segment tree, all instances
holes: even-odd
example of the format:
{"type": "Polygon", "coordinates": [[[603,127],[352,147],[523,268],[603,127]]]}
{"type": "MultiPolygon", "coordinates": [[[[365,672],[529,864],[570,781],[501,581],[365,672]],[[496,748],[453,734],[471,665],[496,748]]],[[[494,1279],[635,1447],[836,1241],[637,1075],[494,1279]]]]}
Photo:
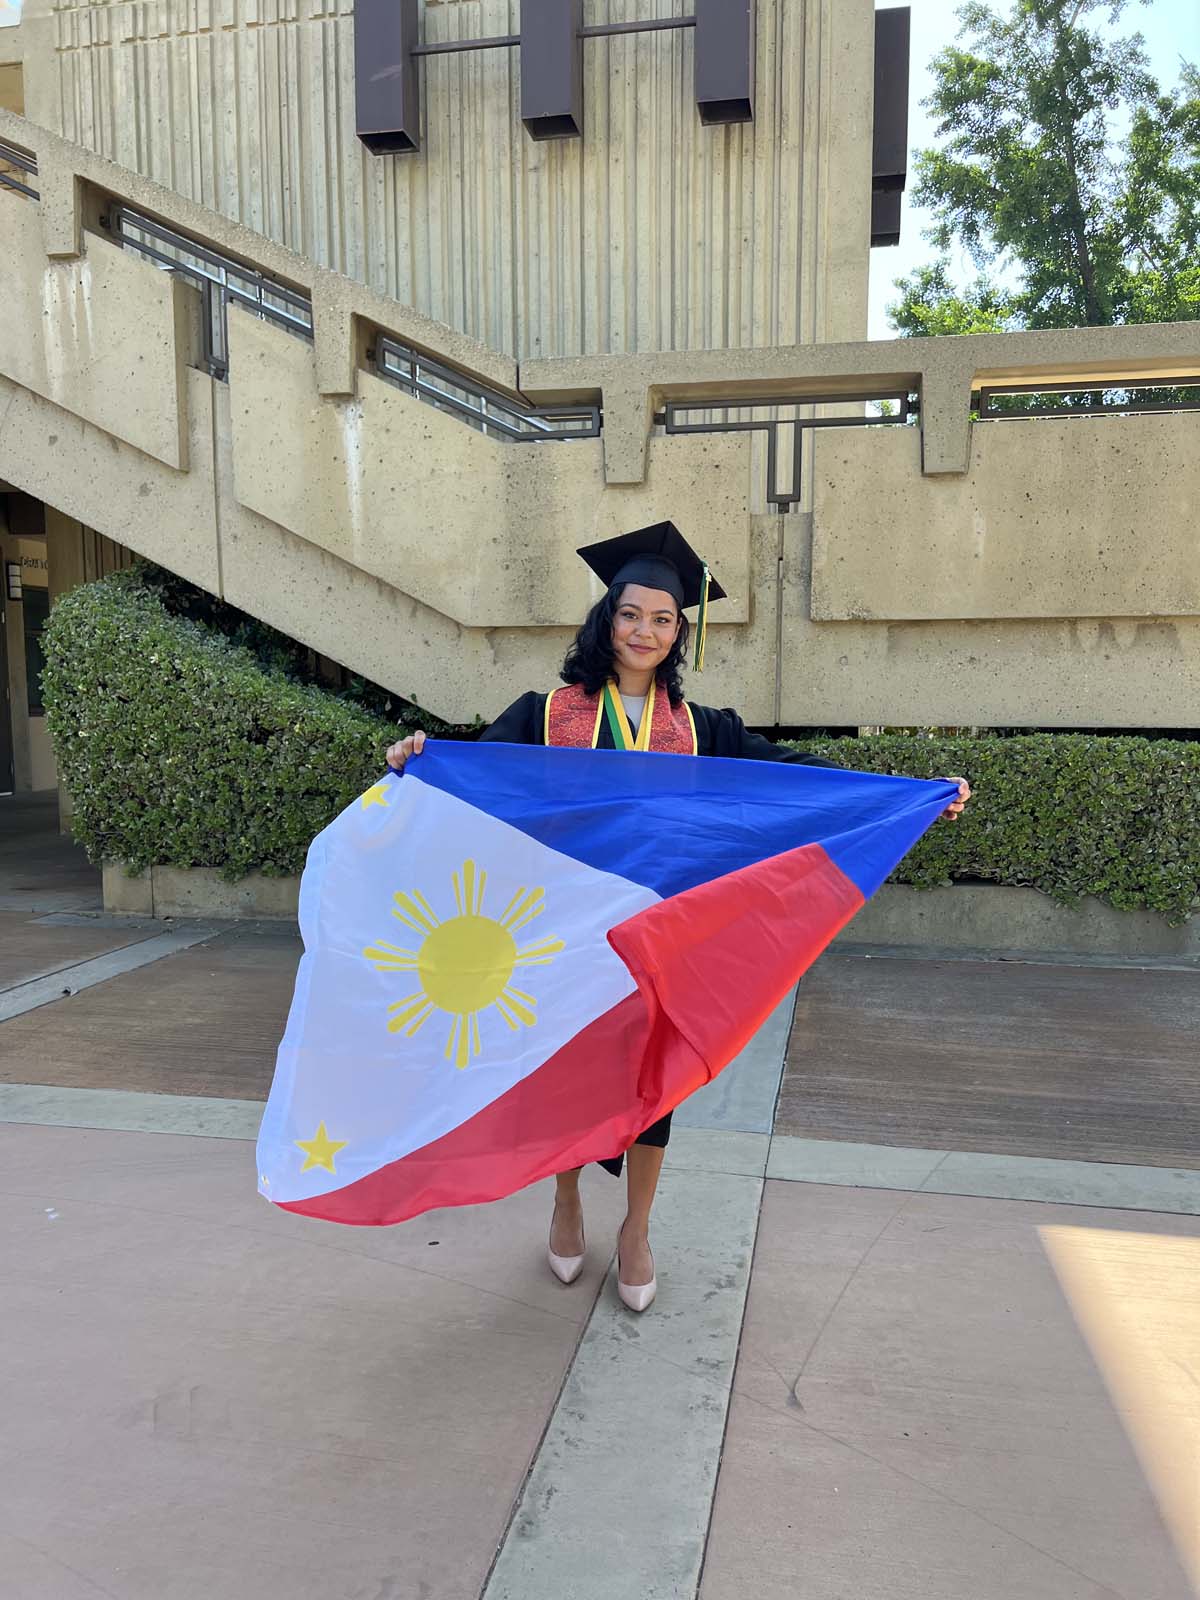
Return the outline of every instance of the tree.
{"type": "Polygon", "coordinates": [[[944,260],[918,267],[904,283],[905,293],[902,302],[887,308],[894,330],[906,336],[931,336],[951,334],[1006,332],[1015,326],[1015,315],[1011,299],[1000,291],[983,275],[961,292],[955,291],[947,264],[944,260]]]}
{"type": "Polygon", "coordinates": [[[1111,40],[1085,25],[1090,14],[1102,10],[1115,22],[1126,8],[1126,0],[1015,0],[1006,16],[979,0],[970,0],[960,8],[960,44],[943,49],[932,63],[936,87],[924,103],[937,114],[939,147],[917,153],[914,199],[933,210],[935,221],[927,235],[943,258],[896,282],[902,298],[888,310],[894,327],[903,333],[970,332],[1200,318],[1200,71],[1185,65],[1178,88],[1164,91],[1150,71],[1142,36],[1111,40]],[[969,251],[981,275],[965,292],[955,290],[946,253],[955,242],[969,251]],[[1002,291],[988,274],[999,266],[1016,273],[1016,288],[1002,291]],[[1119,112],[1130,121],[1120,141],[1113,126],[1119,112]]]}

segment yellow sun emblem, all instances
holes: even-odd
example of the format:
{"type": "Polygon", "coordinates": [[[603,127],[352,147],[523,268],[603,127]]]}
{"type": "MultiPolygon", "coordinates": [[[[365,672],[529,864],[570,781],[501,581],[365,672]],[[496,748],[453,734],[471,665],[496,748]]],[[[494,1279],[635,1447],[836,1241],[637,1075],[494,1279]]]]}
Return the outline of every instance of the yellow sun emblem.
{"type": "Polygon", "coordinates": [[[425,938],[414,951],[382,941],[362,951],[379,971],[415,971],[420,988],[389,1007],[388,1031],[414,1036],[436,1009],[452,1017],[444,1056],[461,1069],[480,1051],[479,1012],[494,1004],[511,1030],[536,1024],[537,1000],[510,983],[516,966],[548,965],[566,945],[555,938],[518,947],[515,935],[544,911],[544,889],[519,888],[498,920],[482,914],[487,874],[469,860],[452,876],[457,914],[442,923],[419,891],[395,893],[392,915],[425,938]]]}

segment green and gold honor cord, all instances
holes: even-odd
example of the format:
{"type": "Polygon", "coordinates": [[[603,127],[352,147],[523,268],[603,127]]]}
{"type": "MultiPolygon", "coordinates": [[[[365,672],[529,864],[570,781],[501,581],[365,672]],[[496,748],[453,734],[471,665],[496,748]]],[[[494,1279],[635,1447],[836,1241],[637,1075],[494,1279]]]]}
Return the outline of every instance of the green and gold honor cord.
{"type": "Polygon", "coordinates": [[[612,736],[615,750],[648,750],[655,699],[655,682],[650,683],[637,736],[633,736],[629,720],[619,696],[619,690],[614,680],[609,680],[603,691],[603,708],[612,736]]]}

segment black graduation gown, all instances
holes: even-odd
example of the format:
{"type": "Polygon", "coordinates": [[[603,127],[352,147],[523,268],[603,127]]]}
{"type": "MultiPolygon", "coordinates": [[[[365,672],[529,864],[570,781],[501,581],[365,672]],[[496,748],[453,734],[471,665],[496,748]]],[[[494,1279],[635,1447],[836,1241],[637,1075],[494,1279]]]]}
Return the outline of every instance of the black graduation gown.
{"type": "MultiPolygon", "coordinates": [[[[695,724],[698,755],[788,762],[836,768],[837,763],[803,752],[782,749],[746,727],[741,717],[731,709],[715,709],[688,702],[695,724]]],[[[540,745],[544,743],[545,709],[546,694],[530,690],[509,706],[479,737],[484,740],[516,744],[540,745]]],[[[661,1148],[668,1144],[672,1116],[669,1112],[642,1132],[636,1142],[661,1148]]],[[[597,748],[615,749],[612,733],[606,718],[601,718],[597,748]]],[[[599,1163],[616,1176],[621,1174],[623,1157],[619,1156],[599,1163]]]]}

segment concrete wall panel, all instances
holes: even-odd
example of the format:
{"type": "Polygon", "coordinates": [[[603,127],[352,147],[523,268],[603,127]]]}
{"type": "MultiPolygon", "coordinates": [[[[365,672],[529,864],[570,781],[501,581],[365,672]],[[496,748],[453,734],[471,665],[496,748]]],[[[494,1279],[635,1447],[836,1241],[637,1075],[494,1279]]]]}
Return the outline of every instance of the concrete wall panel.
{"type": "Polygon", "coordinates": [[[185,368],[189,426],[189,471],[173,469],[115,436],[0,375],[0,476],[46,504],[214,593],[221,592],[211,463],[211,381],[203,374],[185,368]]]}
{"type": "MultiPolygon", "coordinates": [[[[799,515],[785,519],[780,721],[814,725],[1105,727],[1195,728],[1200,697],[1200,618],[957,621],[814,621],[811,612],[811,517],[799,515]]],[[[935,569],[926,568],[930,583],[937,581],[935,569]]]]}
{"type": "MultiPolygon", "coordinates": [[[[466,628],[240,504],[234,494],[229,389],[194,371],[188,375],[192,465],[187,475],[166,468],[40,398],[0,378],[0,477],[189,578],[345,665],[448,718],[491,717],[526,687],[552,687],[576,619],[556,628],[466,628]],[[216,424],[215,490],[221,505],[219,559],[212,456],[203,456],[206,428],[210,444],[216,424]]],[[[780,547],[784,557],[780,721],[819,726],[857,724],[1192,726],[1200,699],[1200,619],[992,622],[813,622],[808,583],[810,517],[755,517],[752,526],[752,626],[716,626],[710,642],[710,667],[689,689],[702,703],[733,704],[755,723],[775,720],[774,593],[780,547]]]]}
{"type": "Polygon", "coordinates": [[[1200,416],[1182,411],[1174,414],[975,423],[969,475],[922,475],[919,429],[842,430],[818,433],[814,445],[812,617],[821,621],[1126,617],[1179,617],[1200,614],[1200,551],[1195,532],[1200,496],[1200,416]]]}
{"type": "Polygon", "coordinates": [[[645,482],[606,489],[600,439],[520,445],[490,438],[366,371],[359,372],[357,397],[348,401],[317,400],[311,348],[287,332],[237,310],[231,316],[231,404],[236,494],[239,502],[459,622],[474,627],[559,625],[579,618],[600,592],[575,554],[577,546],[670,516],[708,558],[730,597],[713,608],[717,621],[740,622],[749,617],[750,441],[745,434],[653,438],[645,482]]]}
{"type": "MultiPolygon", "coordinates": [[[[745,437],[650,438],[644,483],[605,470],[600,444],[499,445],[348,364],[344,387],[320,397],[319,352],[290,334],[235,315],[231,385],[188,366],[194,293],[89,233],[81,260],[47,264],[46,235],[21,219],[47,219],[47,206],[10,198],[3,267],[15,288],[0,350],[21,381],[0,375],[0,477],[446,718],[489,717],[523,688],[550,686],[588,598],[571,551],[582,540],[669,512],[685,523],[736,595],[724,625],[715,621],[708,673],[691,690],[702,701],[738,705],[753,721],[824,725],[874,723],[1193,726],[1200,697],[1200,617],[1163,612],[1195,601],[1189,537],[1196,491],[1193,415],[978,425],[965,478],[935,477],[918,455],[916,430],[822,436],[816,448],[828,481],[818,497],[818,588],[864,534],[856,581],[880,589],[870,619],[813,616],[811,516],[750,516],[755,493],[745,437]],[[58,405],[45,397],[52,368],[28,331],[47,272],[71,271],[92,296],[64,300],[52,319],[60,352],[70,324],[113,345],[108,366],[77,361],[58,405]],[[976,510],[986,519],[979,616],[954,616],[973,574],[959,569],[976,510]],[[187,424],[179,468],[152,453],[155,394],[187,424]],[[1010,600],[1028,565],[1055,590],[1058,613],[1023,620],[1010,600]],[[891,505],[905,506],[906,565],[883,537],[891,505]],[[1098,527],[1110,528],[1123,567],[1098,574],[1098,527]],[[1036,531],[1022,530],[1019,497],[1037,481],[1036,531]],[[1135,541],[1124,524],[1133,505],[1148,509],[1135,541]],[[1113,610],[1087,619],[1078,597],[1113,610]]],[[[742,384],[860,383],[864,375],[899,370],[921,377],[923,394],[944,367],[964,394],[956,424],[970,441],[964,398],[972,370],[1010,369],[1175,372],[1191,357],[1194,325],[866,345],[605,358],[543,367],[543,382],[605,393],[607,439],[622,414],[630,454],[642,452],[653,392],[699,397],[742,384]]],[[[81,153],[83,175],[105,188],[139,184],[165,215],[290,274],[282,251],[81,153]]],[[[385,327],[406,315],[354,284],[318,276],[318,343],[350,353],[351,311],[385,327]]],[[[33,137],[56,194],[48,233],[70,253],[74,156],[33,137]]],[[[422,323],[427,341],[466,340],[422,323]]]]}
{"type": "Polygon", "coordinates": [[[0,373],[76,415],[117,434],[149,456],[175,467],[185,466],[177,344],[180,339],[184,286],[144,260],[102,245],[75,261],[50,261],[45,255],[38,207],[11,191],[0,188],[0,373]]]}

